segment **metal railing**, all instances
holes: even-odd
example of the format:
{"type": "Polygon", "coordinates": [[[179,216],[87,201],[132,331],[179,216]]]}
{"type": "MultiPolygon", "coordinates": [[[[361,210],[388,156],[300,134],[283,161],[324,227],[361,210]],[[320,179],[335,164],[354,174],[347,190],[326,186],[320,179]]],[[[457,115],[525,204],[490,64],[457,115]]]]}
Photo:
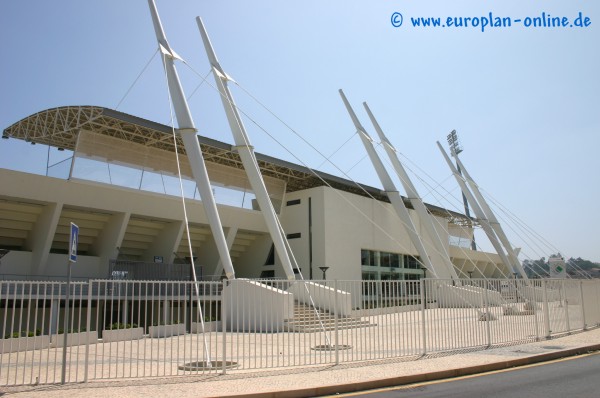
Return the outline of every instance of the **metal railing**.
{"type": "MultiPolygon", "coordinates": [[[[108,279],[119,280],[144,280],[163,281],[167,280],[182,281],[194,280],[191,273],[191,264],[187,263],[155,263],[125,260],[110,259],[109,264],[109,272],[108,279]]],[[[196,275],[198,280],[202,280],[202,267],[197,265],[195,268],[196,275]]]]}
{"type": "Polygon", "coordinates": [[[97,280],[72,284],[67,348],[63,348],[66,284],[61,282],[0,281],[0,385],[9,385],[87,381],[92,380],[235,372],[239,370],[319,365],[396,358],[415,359],[429,354],[528,342],[600,326],[600,281],[556,280],[527,281],[521,280],[467,280],[457,281],[433,280],[409,281],[325,281],[239,280],[220,282],[97,280]],[[62,362],[62,349],[67,349],[67,362],[62,362]]]}

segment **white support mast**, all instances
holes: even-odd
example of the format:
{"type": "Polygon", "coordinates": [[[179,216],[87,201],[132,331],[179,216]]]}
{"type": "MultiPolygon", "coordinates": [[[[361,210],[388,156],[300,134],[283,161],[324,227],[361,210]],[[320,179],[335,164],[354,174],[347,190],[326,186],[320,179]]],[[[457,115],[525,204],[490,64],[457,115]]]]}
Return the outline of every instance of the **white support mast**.
{"type": "Polygon", "coordinates": [[[174,63],[174,59],[180,59],[170,47],[166,38],[154,1],[148,0],[149,6],[158,43],[163,56],[163,62],[167,77],[170,92],[178,125],[177,131],[181,136],[200,195],[217,248],[221,260],[228,279],[235,279],[235,274],[223,230],[210,184],[206,167],[197,136],[197,130],[194,125],[189,109],[174,63]]]}
{"type": "Polygon", "coordinates": [[[200,17],[196,19],[204,45],[214,76],[234,139],[237,151],[240,157],[263,216],[285,273],[289,280],[294,280],[295,277],[292,264],[284,242],[284,237],[279,228],[280,224],[264,183],[253,149],[227,83],[231,79],[223,70],[214,51],[207,33],[200,17]]]}
{"type": "Polygon", "coordinates": [[[518,258],[515,248],[513,248],[504,231],[497,219],[494,213],[481,193],[477,185],[464,166],[456,153],[450,154],[455,158],[464,175],[464,176],[472,191],[487,217],[492,228],[495,232],[500,241],[504,247],[513,266],[513,270],[515,267],[521,275],[523,279],[528,279],[527,275],[524,270],[518,258]]]}
{"type": "Polygon", "coordinates": [[[433,221],[433,216],[429,214],[425,206],[409,176],[399,159],[396,150],[389,141],[371,111],[366,102],[362,103],[373,125],[396,172],[400,179],[409,200],[419,216],[422,224],[425,228],[426,232],[443,261],[452,278],[459,278],[445,246],[435,228],[433,221]]]}
{"type": "Polygon", "coordinates": [[[347,110],[355,126],[363,144],[376,171],[387,195],[393,207],[403,224],[425,267],[432,273],[434,277],[439,278],[434,267],[419,235],[418,234],[407,209],[404,204],[403,200],[383,164],[373,145],[371,138],[361,124],[348,101],[341,88],[339,92],[347,110]]]}
{"type": "Polygon", "coordinates": [[[479,204],[467,186],[462,176],[461,176],[438,140],[437,144],[441,152],[444,157],[462,191],[467,199],[473,210],[484,231],[503,262],[509,271],[510,270],[513,274],[515,271],[504,251],[494,231],[479,204]]]}

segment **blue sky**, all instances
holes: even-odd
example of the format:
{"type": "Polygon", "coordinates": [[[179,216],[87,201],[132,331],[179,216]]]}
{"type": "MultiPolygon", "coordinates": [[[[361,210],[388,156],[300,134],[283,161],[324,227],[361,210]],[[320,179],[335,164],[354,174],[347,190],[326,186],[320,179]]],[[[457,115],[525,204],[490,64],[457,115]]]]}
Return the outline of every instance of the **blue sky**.
{"type": "MultiPolygon", "coordinates": [[[[368,131],[375,136],[361,103],[367,101],[383,129],[411,168],[420,167],[419,178],[435,180],[455,195],[459,192],[434,143],[456,128],[465,150],[460,158],[483,189],[566,255],[600,261],[598,198],[599,194],[600,90],[600,4],[587,1],[402,1],[398,0],[262,1],[156,1],[171,46],[195,69],[178,66],[186,94],[192,94],[209,68],[194,18],[201,15],[223,67],[242,87],[231,87],[239,106],[253,119],[244,121],[257,151],[350,178],[372,186],[381,186],[336,91],[342,87],[368,131]],[[587,28],[527,28],[515,23],[509,28],[412,28],[410,17],[485,17],[491,12],[496,16],[523,19],[547,14],[575,19],[580,11],[592,21],[587,28]],[[324,159],[243,92],[249,91],[304,138],[337,165],[323,164],[324,159]],[[396,29],[389,22],[393,12],[403,13],[405,23],[396,29]]],[[[3,38],[0,121],[2,129],[35,112],[62,105],[98,105],[114,109],[155,52],[156,43],[146,0],[0,1],[0,34],[3,38]]],[[[168,100],[160,58],[156,56],[117,110],[166,124],[170,123],[168,100]]],[[[233,142],[218,95],[208,84],[202,84],[188,101],[200,134],[226,142],[233,142]]],[[[44,173],[46,150],[3,139],[0,143],[0,166],[44,173]]],[[[526,257],[537,258],[551,254],[549,249],[531,243],[527,235],[508,232],[515,246],[522,246],[526,257]]],[[[456,198],[443,199],[415,177],[420,193],[428,202],[454,209],[461,208],[456,198]]]]}

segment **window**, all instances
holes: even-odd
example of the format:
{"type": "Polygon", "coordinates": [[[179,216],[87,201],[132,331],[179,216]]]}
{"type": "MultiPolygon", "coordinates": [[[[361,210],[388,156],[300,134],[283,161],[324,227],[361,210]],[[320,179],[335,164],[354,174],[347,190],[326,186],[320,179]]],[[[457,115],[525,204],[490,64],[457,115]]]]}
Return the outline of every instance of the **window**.
{"type": "Polygon", "coordinates": [[[405,268],[410,269],[421,269],[421,266],[420,261],[418,256],[405,255],[404,258],[404,264],[405,268]]]}
{"type": "Polygon", "coordinates": [[[421,279],[421,275],[417,274],[408,274],[406,275],[405,276],[407,281],[413,281],[413,283],[408,283],[407,286],[407,295],[411,296],[415,296],[420,294],[420,284],[415,282],[414,281],[419,281],[417,280],[421,279]]]}
{"type": "Polygon", "coordinates": [[[268,255],[264,265],[273,265],[275,264],[274,249],[274,245],[272,244],[268,255]]]}
{"type": "Polygon", "coordinates": [[[375,266],[375,253],[374,251],[366,250],[362,249],[364,250],[361,250],[361,265],[370,266],[375,266]]]}
{"type": "Polygon", "coordinates": [[[375,282],[378,278],[377,272],[362,272],[362,281],[363,279],[362,287],[363,295],[370,296],[376,294],[377,290],[376,282],[375,282]]]}
{"type": "Polygon", "coordinates": [[[375,272],[363,272],[362,275],[362,280],[377,280],[377,273],[375,272]]]}
{"type": "Polygon", "coordinates": [[[301,199],[294,199],[296,200],[291,200],[286,202],[286,206],[291,206],[301,204],[301,199]]]}
{"type": "Polygon", "coordinates": [[[362,280],[404,280],[403,275],[407,275],[410,273],[420,275],[420,271],[422,267],[418,256],[388,252],[370,250],[362,248],[361,252],[362,280]],[[409,269],[418,271],[408,271],[409,269]]]}
{"type": "Polygon", "coordinates": [[[386,267],[399,268],[399,263],[400,263],[399,259],[401,255],[393,253],[383,252],[380,255],[380,266],[382,267],[386,267]]]}
{"type": "Polygon", "coordinates": [[[287,239],[296,239],[301,237],[301,233],[290,233],[292,234],[287,234],[287,239]]]}
{"type": "Polygon", "coordinates": [[[383,252],[380,255],[380,266],[383,267],[390,267],[390,257],[391,253],[383,252]]]}
{"type": "Polygon", "coordinates": [[[272,270],[261,271],[260,277],[261,279],[274,278],[275,276],[275,272],[276,271],[272,270]]]}

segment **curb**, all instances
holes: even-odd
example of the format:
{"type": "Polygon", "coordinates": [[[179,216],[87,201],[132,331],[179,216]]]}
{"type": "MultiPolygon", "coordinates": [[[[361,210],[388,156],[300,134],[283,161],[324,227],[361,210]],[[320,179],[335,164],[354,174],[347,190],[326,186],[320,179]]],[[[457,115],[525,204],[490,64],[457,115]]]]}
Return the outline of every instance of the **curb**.
{"type": "Polygon", "coordinates": [[[579,355],[600,350],[600,344],[593,345],[535,355],[523,358],[461,368],[411,375],[344,384],[323,386],[292,390],[230,395],[221,397],[258,398],[304,398],[331,395],[338,393],[347,393],[426,382],[447,379],[507,369],[579,355]]]}

